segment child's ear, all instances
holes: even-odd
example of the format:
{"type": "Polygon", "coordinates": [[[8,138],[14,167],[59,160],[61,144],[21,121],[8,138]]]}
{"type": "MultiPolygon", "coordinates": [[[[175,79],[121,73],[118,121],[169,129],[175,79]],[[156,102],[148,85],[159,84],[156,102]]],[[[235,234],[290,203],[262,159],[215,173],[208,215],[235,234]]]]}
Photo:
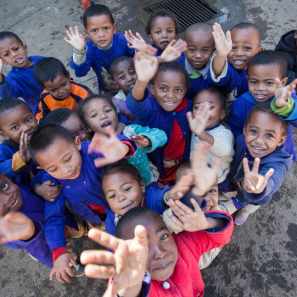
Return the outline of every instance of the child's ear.
{"type": "Polygon", "coordinates": [[[288,77],[285,77],[285,78],[281,80],[282,85],[285,86],[288,80],[288,77]]]}
{"type": "Polygon", "coordinates": [[[42,170],[42,168],[38,165],[35,167],[39,170],[42,170]]]}
{"type": "Polygon", "coordinates": [[[225,118],[226,112],[227,111],[223,110],[221,111],[221,115],[220,119],[223,120],[225,118]]]}
{"type": "Polygon", "coordinates": [[[151,35],[148,35],[148,38],[151,43],[153,43],[153,40],[151,35]]]}
{"type": "Polygon", "coordinates": [[[114,23],[113,28],[113,32],[115,35],[117,28],[117,23],[114,23]]]}
{"type": "Polygon", "coordinates": [[[140,184],[141,186],[142,192],[145,193],[145,188],[146,190],[145,186],[145,183],[143,179],[140,184]]]}
{"type": "Polygon", "coordinates": [[[297,29],[294,33],[294,38],[297,39],[297,29]]]}
{"type": "Polygon", "coordinates": [[[25,44],[24,43],[24,47],[27,53],[28,53],[27,45],[25,44]]]}
{"type": "Polygon", "coordinates": [[[84,31],[88,38],[90,38],[90,37],[86,28],[84,28],[84,31]]]}
{"type": "Polygon", "coordinates": [[[261,46],[260,46],[257,51],[257,53],[264,51],[264,48],[261,46]]]}
{"type": "Polygon", "coordinates": [[[246,136],[246,132],[247,128],[248,127],[244,126],[243,131],[244,136],[246,136]]]}
{"type": "Polygon", "coordinates": [[[149,87],[152,94],[155,95],[154,87],[153,84],[149,84],[149,87]]]}
{"type": "Polygon", "coordinates": [[[287,138],[287,135],[282,135],[280,138],[279,142],[277,146],[280,146],[284,144],[287,138]]]}
{"type": "Polygon", "coordinates": [[[9,140],[10,138],[6,133],[1,130],[0,131],[0,136],[4,138],[5,140],[9,140]]]}
{"type": "Polygon", "coordinates": [[[81,141],[79,136],[77,136],[75,137],[75,141],[74,141],[76,146],[78,150],[81,150],[81,141]]]}

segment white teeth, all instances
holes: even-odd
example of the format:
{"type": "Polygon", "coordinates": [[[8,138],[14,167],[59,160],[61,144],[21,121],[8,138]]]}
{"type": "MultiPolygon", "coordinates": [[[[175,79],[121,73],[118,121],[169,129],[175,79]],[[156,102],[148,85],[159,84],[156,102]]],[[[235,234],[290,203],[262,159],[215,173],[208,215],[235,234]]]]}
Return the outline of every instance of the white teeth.
{"type": "Polygon", "coordinates": [[[259,147],[255,147],[254,145],[253,149],[254,151],[259,152],[265,151],[264,150],[264,149],[259,147]]]}
{"type": "Polygon", "coordinates": [[[242,60],[236,60],[235,59],[234,64],[239,65],[243,65],[245,62],[242,60]]]}
{"type": "Polygon", "coordinates": [[[174,102],[170,102],[164,101],[164,104],[169,106],[173,106],[175,103],[174,102]]]}

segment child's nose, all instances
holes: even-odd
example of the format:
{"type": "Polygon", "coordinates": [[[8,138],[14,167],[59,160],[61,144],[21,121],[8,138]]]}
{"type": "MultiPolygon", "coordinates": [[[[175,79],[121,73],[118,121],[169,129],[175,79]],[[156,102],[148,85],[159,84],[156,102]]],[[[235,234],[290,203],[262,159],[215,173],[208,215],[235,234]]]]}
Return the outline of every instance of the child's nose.
{"type": "Polygon", "coordinates": [[[126,196],[122,194],[120,195],[119,196],[119,202],[121,202],[126,200],[126,196]]]}
{"type": "Polygon", "coordinates": [[[165,249],[162,248],[164,247],[157,245],[155,245],[154,250],[153,259],[155,260],[164,259],[162,258],[166,257],[167,253],[165,249]]]}

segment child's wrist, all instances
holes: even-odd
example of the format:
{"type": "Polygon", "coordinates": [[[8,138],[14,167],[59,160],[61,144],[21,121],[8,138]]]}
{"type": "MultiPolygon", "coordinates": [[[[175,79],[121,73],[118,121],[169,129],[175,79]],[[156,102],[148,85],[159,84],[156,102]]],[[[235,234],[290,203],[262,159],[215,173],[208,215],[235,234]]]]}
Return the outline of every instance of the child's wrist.
{"type": "Polygon", "coordinates": [[[79,55],[84,55],[86,52],[86,46],[83,47],[78,49],[74,48],[73,49],[74,52],[79,55]]]}

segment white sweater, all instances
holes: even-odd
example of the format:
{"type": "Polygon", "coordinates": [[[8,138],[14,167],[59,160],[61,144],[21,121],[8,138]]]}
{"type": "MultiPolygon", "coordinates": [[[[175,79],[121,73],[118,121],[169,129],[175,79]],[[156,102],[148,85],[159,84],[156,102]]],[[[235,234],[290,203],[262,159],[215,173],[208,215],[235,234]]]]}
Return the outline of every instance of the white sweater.
{"type": "MultiPolygon", "coordinates": [[[[212,160],[213,156],[218,157],[220,160],[218,175],[218,184],[224,181],[230,169],[230,164],[232,161],[234,155],[233,142],[233,135],[231,131],[226,128],[221,124],[219,126],[213,129],[206,131],[208,133],[213,136],[214,140],[214,145],[210,148],[210,152],[208,155],[208,163],[212,164],[212,160]]],[[[200,139],[192,132],[191,147],[191,152],[190,159],[192,156],[192,152],[194,149],[196,144],[200,142],[200,139]]]]}

